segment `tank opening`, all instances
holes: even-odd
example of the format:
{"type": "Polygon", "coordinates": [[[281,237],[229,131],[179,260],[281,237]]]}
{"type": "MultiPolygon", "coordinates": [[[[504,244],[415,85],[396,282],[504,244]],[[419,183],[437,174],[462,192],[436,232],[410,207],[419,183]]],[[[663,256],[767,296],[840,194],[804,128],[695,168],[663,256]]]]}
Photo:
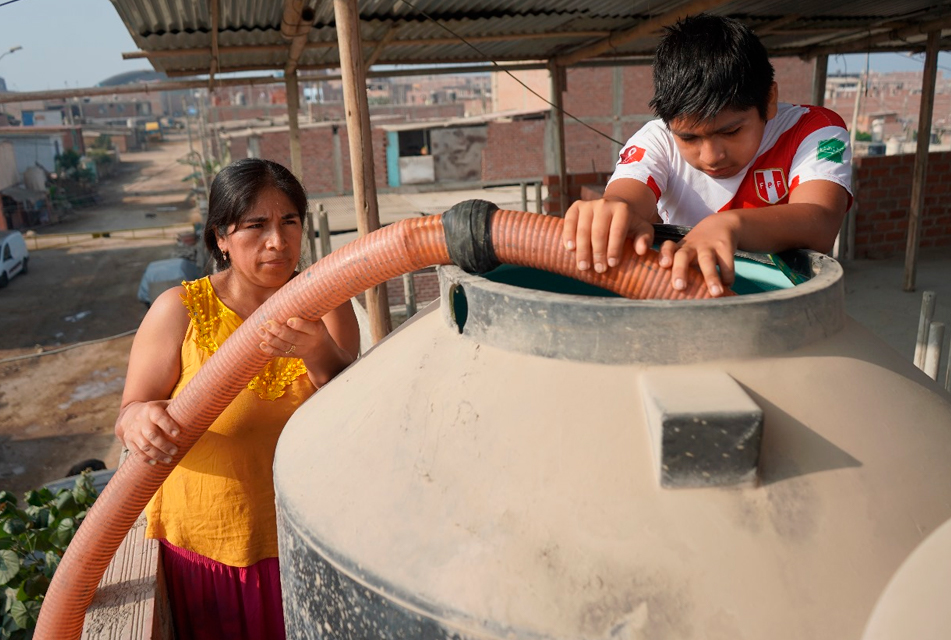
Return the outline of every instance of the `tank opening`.
{"type": "MultiPolygon", "coordinates": [[[[800,271],[794,269],[783,259],[773,255],[738,254],[735,259],[736,279],[732,288],[735,293],[743,295],[790,288],[807,279],[800,271]]],[[[529,289],[565,294],[615,298],[620,297],[607,290],[560,275],[527,267],[502,265],[483,276],[491,281],[529,289]]]]}
{"type": "Polygon", "coordinates": [[[450,307],[450,314],[458,332],[462,335],[468,316],[468,304],[466,295],[463,287],[458,284],[453,284],[450,289],[449,295],[450,307]]]}

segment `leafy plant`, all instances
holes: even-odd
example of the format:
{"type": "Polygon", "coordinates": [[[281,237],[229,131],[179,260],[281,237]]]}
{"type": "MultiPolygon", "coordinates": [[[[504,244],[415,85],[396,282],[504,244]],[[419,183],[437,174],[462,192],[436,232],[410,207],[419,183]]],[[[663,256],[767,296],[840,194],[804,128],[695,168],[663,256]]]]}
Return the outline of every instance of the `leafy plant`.
{"type": "Polygon", "coordinates": [[[61,489],[56,494],[46,488],[26,492],[24,496],[25,505],[21,509],[15,496],[7,491],[0,491],[0,611],[2,618],[0,625],[0,640],[27,640],[32,637],[41,605],[53,576],[67,547],[97,496],[88,472],[76,478],[73,489],[61,489]]]}
{"type": "Polygon", "coordinates": [[[74,150],[68,149],[55,157],[55,161],[57,172],[61,172],[67,175],[70,175],[78,170],[80,166],[81,156],[74,150]]]}

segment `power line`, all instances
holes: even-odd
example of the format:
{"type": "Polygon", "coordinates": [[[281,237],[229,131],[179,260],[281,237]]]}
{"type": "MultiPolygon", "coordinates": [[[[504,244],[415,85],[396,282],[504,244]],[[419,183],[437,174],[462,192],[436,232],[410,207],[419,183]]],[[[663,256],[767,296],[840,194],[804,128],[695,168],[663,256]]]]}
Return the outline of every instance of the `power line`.
{"type": "Polygon", "coordinates": [[[405,4],[419,13],[425,18],[450,34],[475,51],[487,61],[491,63],[509,76],[524,88],[547,104],[554,108],[559,110],[563,114],[601,136],[623,147],[623,143],[615,139],[578,118],[564,109],[555,105],[546,98],[535,91],[523,82],[484,52],[448,27],[415,6],[406,0],[400,0],[405,4]]]}

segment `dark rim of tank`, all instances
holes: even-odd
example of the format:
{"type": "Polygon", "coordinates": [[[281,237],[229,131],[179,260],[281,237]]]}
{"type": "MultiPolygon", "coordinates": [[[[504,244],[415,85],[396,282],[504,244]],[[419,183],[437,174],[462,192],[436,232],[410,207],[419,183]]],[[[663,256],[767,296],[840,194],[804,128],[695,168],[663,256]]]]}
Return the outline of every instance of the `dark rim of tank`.
{"type": "Polygon", "coordinates": [[[671,364],[767,356],[788,352],[838,333],[845,325],[843,271],[841,265],[829,256],[809,251],[784,252],[783,257],[792,269],[810,277],[804,282],[791,288],[725,298],[686,301],[636,300],[556,293],[495,282],[486,277],[468,274],[454,266],[439,267],[440,293],[443,316],[448,325],[469,339],[508,350],[559,359],[610,364],[648,363],[671,364]]]}

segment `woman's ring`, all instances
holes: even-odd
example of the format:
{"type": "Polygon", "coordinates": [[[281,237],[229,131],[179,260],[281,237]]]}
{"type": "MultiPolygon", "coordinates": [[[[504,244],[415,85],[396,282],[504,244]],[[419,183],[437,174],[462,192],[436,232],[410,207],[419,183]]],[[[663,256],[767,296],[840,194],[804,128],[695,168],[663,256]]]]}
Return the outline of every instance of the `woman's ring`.
{"type": "Polygon", "coordinates": [[[285,354],[290,354],[294,352],[297,346],[292,344],[289,349],[285,351],[285,354]]]}

